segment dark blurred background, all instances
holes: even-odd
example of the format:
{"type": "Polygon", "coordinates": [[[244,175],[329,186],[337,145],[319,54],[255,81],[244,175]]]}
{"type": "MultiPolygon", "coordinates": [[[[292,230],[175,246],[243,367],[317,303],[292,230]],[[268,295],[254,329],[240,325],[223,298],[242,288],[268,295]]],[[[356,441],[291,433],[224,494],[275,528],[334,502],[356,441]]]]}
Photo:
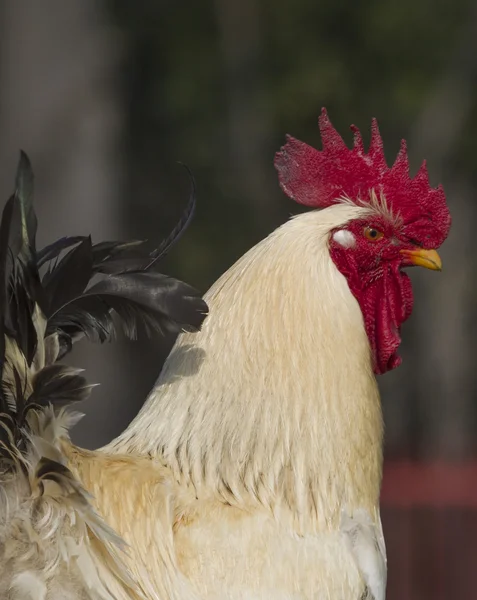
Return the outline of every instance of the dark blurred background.
{"type": "MultiPolygon", "coordinates": [[[[272,158],[287,132],[316,146],[319,142],[317,119],[321,106],[327,106],[332,121],[350,143],[349,124],[356,123],[368,140],[370,118],[378,117],[389,163],[395,158],[401,137],[407,138],[413,172],[426,157],[433,185],[444,183],[453,216],[453,230],[441,253],[445,268],[441,274],[413,270],[416,301],[413,316],[404,328],[403,366],[380,379],[386,423],[386,464],[383,492],[383,516],[390,568],[388,596],[391,600],[475,599],[477,582],[477,420],[475,237],[477,169],[477,3],[469,0],[360,0],[234,0],[196,1],[4,0],[0,7],[0,191],[5,200],[11,191],[19,147],[29,152],[36,174],[36,203],[40,221],[39,244],[62,235],[93,233],[93,240],[121,238],[160,238],[173,227],[188,199],[189,180],[177,160],[190,166],[198,184],[198,210],[191,228],[164,264],[164,270],[204,290],[239,256],[300,208],[279,191],[272,158]]],[[[91,380],[102,382],[83,409],[87,415],[74,432],[75,442],[94,449],[120,432],[135,415],[154,382],[172,341],[78,347],[73,362],[85,367],[91,380]]]]}

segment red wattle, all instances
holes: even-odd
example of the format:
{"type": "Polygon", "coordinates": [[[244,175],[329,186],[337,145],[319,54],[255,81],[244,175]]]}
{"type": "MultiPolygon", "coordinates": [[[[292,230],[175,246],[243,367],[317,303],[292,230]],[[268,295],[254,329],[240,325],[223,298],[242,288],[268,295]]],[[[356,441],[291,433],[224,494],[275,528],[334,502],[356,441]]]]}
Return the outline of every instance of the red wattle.
{"type": "Polygon", "coordinates": [[[413,296],[411,282],[407,274],[400,270],[400,265],[392,262],[380,265],[376,270],[364,273],[359,272],[356,263],[348,253],[335,249],[330,249],[335,264],[342,274],[346,277],[350,290],[357,300],[360,306],[373,358],[374,373],[382,374],[397,367],[401,364],[401,358],[398,354],[398,349],[401,342],[400,330],[402,323],[411,315],[413,304],[413,296]]]}

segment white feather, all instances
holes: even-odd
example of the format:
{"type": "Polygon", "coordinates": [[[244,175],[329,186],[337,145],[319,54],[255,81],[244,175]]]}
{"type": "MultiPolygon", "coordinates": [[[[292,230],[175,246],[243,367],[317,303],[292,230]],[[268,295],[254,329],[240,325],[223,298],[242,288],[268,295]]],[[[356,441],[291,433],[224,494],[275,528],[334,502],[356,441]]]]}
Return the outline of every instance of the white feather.
{"type": "Polygon", "coordinates": [[[350,549],[356,561],[358,567],[374,600],[385,600],[387,576],[387,559],[384,539],[380,517],[377,514],[377,521],[374,521],[366,510],[358,509],[351,514],[343,509],[341,519],[341,530],[345,536],[350,549]]]}
{"type": "Polygon", "coordinates": [[[9,591],[16,600],[46,600],[47,588],[44,582],[39,576],[31,571],[23,571],[13,576],[9,591]]]}

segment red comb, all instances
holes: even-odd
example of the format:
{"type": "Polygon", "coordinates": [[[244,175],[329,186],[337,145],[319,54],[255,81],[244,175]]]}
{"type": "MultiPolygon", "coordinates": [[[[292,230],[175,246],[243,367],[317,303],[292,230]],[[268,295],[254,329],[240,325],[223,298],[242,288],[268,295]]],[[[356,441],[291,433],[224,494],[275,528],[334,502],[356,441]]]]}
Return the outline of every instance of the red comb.
{"type": "Polygon", "coordinates": [[[451,219],[442,186],[430,188],[425,160],[414,178],[410,178],[406,142],[402,141],[400,150],[392,167],[388,167],[384,155],[382,139],[379,132],[377,121],[373,119],[371,127],[371,140],[369,150],[365,152],[361,135],[357,127],[351,126],[354,136],[353,149],[349,149],[329,119],[324,107],[319,120],[323,149],[319,151],[288,135],[287,142],[276,155],[274,163],[279,175],[280,186],[287,195],[299,203],[312,207],[324,208],[336,203],[343,197],[363,203],[369,200],[371,190],[384,195],[392,213],[402,216],[406,235],[428,248],[440,246],[448,235],[451,219]]]}

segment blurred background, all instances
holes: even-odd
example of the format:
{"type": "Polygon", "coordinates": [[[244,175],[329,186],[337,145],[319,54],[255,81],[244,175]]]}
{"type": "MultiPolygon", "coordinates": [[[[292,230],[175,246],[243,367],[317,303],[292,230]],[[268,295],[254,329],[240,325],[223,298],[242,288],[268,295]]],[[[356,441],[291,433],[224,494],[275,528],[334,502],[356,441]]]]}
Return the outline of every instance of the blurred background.
{"type": "MultiPolygon", "coordinates": [[[[189,198],[189,178],[176,161],[183,161],[193,170],[198,186],[198,210],[191,228],[164,264],[164,270],[204,290],[246,250],[300,209],[279,191],[272,158],[287,132],[315,146],[320,144],[316,117],[325,105],[335,126],[351,143],[350,123],[358,125],[368,141],[371,116],[378,118],[389,163],[395,158],[401,137],[407,138],[413,173],[427,157],[432,184],[444,183],[453,216],[453,231],[442,249],[443,273],[412,271],[416,298],[414,314],[404,327],[403,366],[380,379],[386,424],[386,462],[382,502],[389,563],[389,600],[474,599],[477,583],[477,383],[476,256],[475,244],[477,169],[477,2],[468,0],[360,0],[272,0],[115,0],[2,0],[0,10],[0,191],[5,200],[11,192],[19,147],[29,152],[36,175],[36,204],[40,222],[39,245],[66,234],[93,234],[93,240],[128,238],[159,239],[172,228],[189,198]]],[[[75,442],[94,449],[113,438],[134,417],[158,375],[173,340],[99,347],[79,346],[72,360],[86,368],[90,379],[102,383],[82,409],[87,415],[74,431],[75,442]]]]}

